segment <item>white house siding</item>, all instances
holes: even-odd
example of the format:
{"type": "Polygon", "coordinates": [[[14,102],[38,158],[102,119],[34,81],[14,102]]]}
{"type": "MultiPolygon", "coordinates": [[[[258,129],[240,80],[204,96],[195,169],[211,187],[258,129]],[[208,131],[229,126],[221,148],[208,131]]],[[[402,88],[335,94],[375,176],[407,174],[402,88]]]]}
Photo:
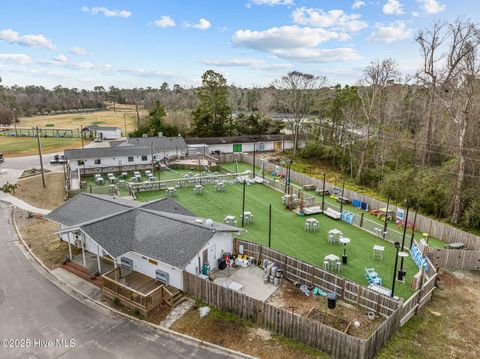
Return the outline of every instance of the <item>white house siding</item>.
{"type": "MultiPolygon", "coordinates": [[[[133,262],[133,270],[141,273],[154,279],[156,270],[161,270],[165,272],[169,273],[169,285],[173,286],[183,291],[183,271],[180,269],[165,263],[159,261],[154,259],[153,260],[157,262],[157,264],[153,264],[149,262],[149,258],[134,252],[129,252],[122,256],[123,257],[130,258],[133,262]]],[[[118,263],[120,263],[120,259],[118,259],[118,263]]]]}
{"type": "Polygon", "coordinates": [[[114,130],[96,130],[97,136],[101,136],[103,139],[108,140],[113,140],[120,139],[121,137],[121,130],[118,128],[114,130]]]}
{"type": "Polygon", "coordinates": [[[202,252],[206,249],[208,250],[214,243],[216,248],[215,253],[214,260],[209,263],[212,270],[218,266],[217,260],[226,252],[233,253],[233,233],[223,233],[225,232],[215,234],[203,248],[199,252],[191,261],[185,268],[186,271],[193,274],[199,274],[203,265],[202,252]],[[198,267],[200,262],[200,268],[198,267]]]}
{"type": "MultiPolygon", "coordinates": [[[[257,142],[255,147],[257,152],[280,150],[284,149],[287,150],[293,148],[293,140],[286,140],[284,144],[282,140],[277,141],[271,141],[257,142]],[[281,148],[275,147],[275,143],[279,143],[277,144],[281,148]]],[[[211,144],[205,147],[205,152],[208,154],[213,152],[228,153],[233,153],[233,150],[235,143],[231,143],[227,144],[211,144]]],[[[242,152],[253,152],[254,148],[253,142],[248,143],[241,143],[242,147],[242,152]]],[[[204,148],[199,145],[189,145],[192,154],[200,153],[204,148]]],[[[303,146],[303,141],[299,142],[299,146],[303,146]]]]}

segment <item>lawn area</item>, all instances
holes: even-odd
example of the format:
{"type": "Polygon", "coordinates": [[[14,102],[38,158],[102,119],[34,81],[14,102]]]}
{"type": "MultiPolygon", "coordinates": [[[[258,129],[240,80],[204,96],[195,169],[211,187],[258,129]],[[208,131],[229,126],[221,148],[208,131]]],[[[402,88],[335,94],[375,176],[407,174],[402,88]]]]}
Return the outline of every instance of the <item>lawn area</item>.
{"type": "MultiPolygon", "coordinates": [[[[89,113],[77,113],[53,115],[47,115],[27,117],[22,117],[17,124],[18,127],[27,127],[34,126],[45,127],[48,125],[54,125],[47,128],[51,129],[58,128],[75,129],[79,129],[82,124],[84,126],[92,124],[96,124],[100,126],[112,126],[119,127],[124,133],[125,127],[124,113],[126,119],[127,131],[131,131],[135,129],[136,116],[135,107],[126,105],[124,106],[118,105],[116,113],[112,110],[107,110],[89,113]]],[[[141,111],[141,115],[145,115],[147,111],[141,111]]]]}
{"type": "MultiPolygon", "coordinates": [[[[313,216],[320,221],[320,230],[316,232],[304,232],[305,218],[285,209],[280,198],[282,194],[268,187],[258,184],[247,187],[245,210],[253,213],[255,219],[254,223],[246,226],[247,232],[240,238],[266,245],[268,244],[268,205],[272,204],[272,248],[276,249],[321,267],[325,256],[331,253],[341,257],[344,248],[336,245],[329,245],[327,241],[328,231],[335,228],[341,230],[345,236],[352,240],[348,247],[349,263],[343,267],[341,275],[361,284],[368,284],[364,277],[364,267],[375,268],[379,276],[383,278],[385,287],[391,287],[395,254],[395,248],[390,244],[366,232],[341,221],[336,221],[323,215],[313,216]],[[383,262],[372,260],[372,248],[374,244],[384,245],[385,249],[385,258],[383,262]]],[[[176,200],[197,215],[204,218],[210,218],[222,223],[226,215],[234,215],[239,224],[242,204],[242,184],[228,185],[225,193],[215,191],[213,185],[206,186],[204,195],[194,195],[191,188],[178,189],[176,200]]],[[[396,283],[396,295],[407,297],[411,294],[410,284],[412,276],[418,271],[411,258],[406,258],[405,263],[405,268],[407,272],[407,280],[405,284],[396,283]]],[[[137,198],[141,201],[147,201],[165,196],[163,191],[137,193],[137,198]]]]}
{"type": "Polygon", "coordinates": [[[38,175],[21,179],[17,183],[17,188],[14,195],[15,197],[19,198],[33,206],[40,208],[53,210],[64,203],[64,177],[63,173],[49,173],[45,175],[46,184],[46,188],[43,188],[43,185],[41,175],[38,175]]]}
{"type": "MultiPolygon", "coordinates": [[[[360,209],[349,204],[344,204],[343,209],[352,213],[354,213],[360,216],[363,211],[365,218],[375,223],[383,229],[384,221],[372,215],[368,212],[365,212],[360,209]]],[[[430,236],[429,241],[429,246],[436,248],[444,248],[445,243],[439,239],[430,236]]],[[[388,228],[400,233],[395,237],[400,239],[403,231],[403,227],[399,227],[392,221],[388,221],[388,228]]],[[[252,166],[243,162],[238,162],[238,170],[241,172],[248,170],[252,171],[252,166]]],[[[237,164],[233,163],[225,163],[221,166],[231,171],[236,171],[237,164]]],[[[325,203],[333,205],[338,207],[340,204],[328,196],[325,196],[325,203]]],[[[308,194],[316,197],[316,202],[321,204],[322,200],[322,196],[315,195],[315,191],[307,191],[308,194]]],[[[418,241],[422,236],[422,232],[417,230],[415,232],[415,237],[418,241]]],[[[406,243],[410,243],[411,229],[407,230],[406,243]]],[[[409,213],[409,222],[413,222],[414,213],[409,213]]],[[[271,173],[266,173],[264,178],[270,179],[272,178],[271,173]]],[[[261,168],[257,168],[257,174],[261,174],[261,168]]],[[[298,189],[300,188],[296,184],[292,184],[298,189]]],[[[319,179],[319,185],[320,187],[322,182],[319,179]]]]}
{"type": "MultiPolygon", "coordinates": [[[[37,139],[33,137],[20,137],[0,136],[0,152],[3,152],[5,157],[16,157],[34,155],[38,154],[37,139]]],[[[42,153],[44,154],[60,152],[65,149],[69,149],[81,147],[81,138],[56,138],[50,137],[48,138],[41,138],[42,153]]],[[[86,145],[89,141],[85,141],[86,145]]]]}

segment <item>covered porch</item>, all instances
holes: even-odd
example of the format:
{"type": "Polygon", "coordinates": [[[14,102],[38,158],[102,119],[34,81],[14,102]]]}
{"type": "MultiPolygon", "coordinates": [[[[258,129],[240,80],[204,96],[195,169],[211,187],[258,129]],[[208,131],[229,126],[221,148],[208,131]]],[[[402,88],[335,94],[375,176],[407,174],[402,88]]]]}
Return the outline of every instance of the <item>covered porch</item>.
{"type": "Polygon", "coordinates": [[[103,281],[102,292],[104,297],[112,300],[116,298],[124,305],[131,308],[138,309],[143,315],[148,316],[149,313],[160,304],[164,302],[173,307],[181,303],[184,299],[182,292],[175,288],[164,284],[154,279],[139,272],[134,271],[130,271],[124,268],[118,267],[100,276],[103,281]]]}

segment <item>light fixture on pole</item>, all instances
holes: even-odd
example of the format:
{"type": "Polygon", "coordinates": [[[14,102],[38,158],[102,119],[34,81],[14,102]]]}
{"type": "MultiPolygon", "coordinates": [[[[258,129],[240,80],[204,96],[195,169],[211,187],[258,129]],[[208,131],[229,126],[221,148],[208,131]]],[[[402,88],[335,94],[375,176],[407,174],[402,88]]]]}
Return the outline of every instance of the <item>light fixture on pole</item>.
{"type": "Polygon", "coordinates": [[[393,275],[392,285],[391,294],[392,299],[394,296],[395,285],[396,279],[396,274],[398,262],[398,257],[400,246],[400,242],[395,242],[394,245],[396,249],[395,260],[393,275]]]}
{"type": "Polygon", "coordinates": [[[38,147],[39,161],[40,159],[41,174],[43,187],[45,188],[46,186],[44,171],[41,146],[40,140],[39,127],[37,126],[33,127],[32,128],[36,130],[37,143],[38,147]]]}
{"type": "Polygon", "coordinates": [[[242,229],[244,226],[244,222],[245,214],[244,216],[245,210],[245,197],[246,185],[246,181],[244,178],[243,183],[243,190],[242,207],[242,213],[241,217],[242,219],[242,223],[241,221],[242,229]]]}
{"type": "Polygon", "coordinates": [[[256,175],[256,140],[257,140],[255,136],[253,139],[253,179],[255,179],[256,175]]]}

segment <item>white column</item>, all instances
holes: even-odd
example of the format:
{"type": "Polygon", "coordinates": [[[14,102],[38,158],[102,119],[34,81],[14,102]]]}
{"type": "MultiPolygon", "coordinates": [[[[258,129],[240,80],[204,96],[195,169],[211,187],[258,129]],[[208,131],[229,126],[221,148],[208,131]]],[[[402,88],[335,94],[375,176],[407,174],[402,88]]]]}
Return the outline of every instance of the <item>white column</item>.
{"type": "Polygon", "coordinates": [[[98,243],[97,246],[97,260],[98,272],[101,273],[101,268],[100,253],[99,255],[100,251],[98,243]]]}
{"type": "Polygon", "coordinates": [[[69,252],[69,258],[71,261],[73,257],[72,254],[72,250],[70,241],[71,235],[69,232],[67,235],[68,250],[69,252]]]}
{"type": "Polygon", "coordinates": [[[86,261],[85,254],[84,243],[83,238],[84,240],[83,236],[79,236],[81,240],[82,255],[83,261],[83,266],[86,267],[86,261]]]}

